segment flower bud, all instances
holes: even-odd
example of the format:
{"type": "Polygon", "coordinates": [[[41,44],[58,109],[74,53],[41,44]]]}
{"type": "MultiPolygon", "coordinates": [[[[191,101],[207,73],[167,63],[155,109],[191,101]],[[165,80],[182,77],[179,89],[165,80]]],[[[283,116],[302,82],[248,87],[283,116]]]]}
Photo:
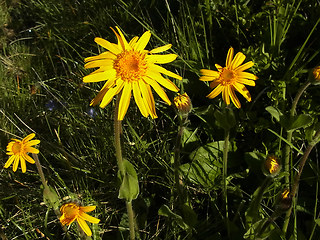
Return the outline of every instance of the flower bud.
{"type": "Polygon", "coordinates": [[[278,175],[281,169],[281,166],[278,158],[274,155],[268,155],[266,159],[263,164],[262,169],[263,169],[263,173],[268,176],[274,177],[278,175]]]}
{"type": "Polygon", "coordinates": [[[281,194],[279,198],[279,200],[277,206],[278,209],[283,211],[287,211],[290,207],[292,203],[292,196],[289,189],[285,189],[281,194]]]}
{"type": "Polygon", "coordinates": [[[178,97],[177,95],[174,99],[174,104],[178,110],[182,115],[186,115],[187,114],[191,111],[192,107],[192,105],[191,100],[187,94],[188,93],[180,94],[178,92],[178,97]]]}
{"type": "Polygon", "coordinates": [[[320,81],[320,66],[316,66],[318,67],[313,68],[312,73],[313,77],[315,81],[320,81]]]}

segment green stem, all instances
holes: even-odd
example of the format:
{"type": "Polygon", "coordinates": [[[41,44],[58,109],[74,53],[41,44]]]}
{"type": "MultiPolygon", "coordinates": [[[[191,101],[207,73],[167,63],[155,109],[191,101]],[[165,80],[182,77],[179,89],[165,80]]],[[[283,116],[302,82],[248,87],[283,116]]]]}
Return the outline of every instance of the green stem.
{"type": "MultiPolygon", "coordinates": [[[[320,131],[319,129],[316,133],[312,142],[310,142],[303,155],[300,161],[299,166],[299,170],[296,176],[295,175],[294,183],[291,190],[290,195],[292,196],[293,200],[294,203],[296,195],[296,194],[298,190],[299,183],[302,172],[306,162],[314,146],[318,143],[320,136],[320,131]]],[[[286,213],[286,215],[283,227],[283,232],[286,233],[287,231],[288,226],[292,209],[292,204],[286,213]]]]}
{"type": "Polygon", "coordinates": [[[37,168],[42,184],[43,185],[45,190],[49,189],[49,188],[45,179],[45,178],[40,162],[37,154],[32,153],[33,159],[35,160],[35,164],[37,168]]]}
{"type": "MultiPolygon", "coordinates": [[[[121,143],[120,139],[121,131],[121,127],[122,121],[118,120],[119,104],[121,93],[117,94],[115,110],[114,119],[114,139],[115,143],[116,157],[119,170],[122,177],[123,178],[126,173],[125,174],[125,169],[122,156],[121,143]]],[[[134,215],[132,206],[132,202],[126,201],[126,205],[129,223],[130,236],[130,240],[134,240],[135,238],[134,219],[134,215]]]]}
{"type": "MultiPolygon", "coordinates": [[[[303,93],[311,83],[312,82],[308,81],[303,85],[301,86],[296,95],[294,101],[293,99],[292,106],[290,112],[290,117],[292,117],[295,115],[296,109],[297,104],[299,100],[303,93]]],[[[287,144],[285,148],[285,152],[284,169],[288,174],[291,168],[292,164],[290,164],[291,148],[289,144],[287,144]]],[[[287,142],[291,144],[293,131],[287,131],[287,142]]],[[[290,176],[289,174],[285,176],[285,181],[288,186],[290,185],[290,176]]]]}
{"type": "MultiPolygon", "coordinates": [[[[230,130],[225,130],[225,135],[223,151],[223,176],[222,174],[223,182],[223,195],[225,207],[225,216],[227,222],[228,220],[228,210],[227,191],[227,168],[228,156],[229,144],[229,140],[230,130]]],[[[230,231],[228,221],[227,224],[228,235],[230,235],[230,231]]]]}

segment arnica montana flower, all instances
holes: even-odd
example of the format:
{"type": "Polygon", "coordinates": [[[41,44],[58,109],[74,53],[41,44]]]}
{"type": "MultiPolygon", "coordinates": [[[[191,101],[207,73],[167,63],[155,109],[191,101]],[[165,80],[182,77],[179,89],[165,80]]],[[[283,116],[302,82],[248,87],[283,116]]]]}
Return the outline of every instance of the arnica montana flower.
{"type": "Polygon", "coordinates": [[[110,103],[114,96],[122,92],[119,104],[118,120],[123,120],[129,105],[132,91],[136,103],[140,111],[144,117],[150,116],[156,118],[155,104],[151,89],[151,86],[155,91],[168,105],[172,104],[162,87],[164,87],[175,92],[179,90],[173,82],[163,77],[162,74],[181,80],[182,77],[156,64],[163,64],[172,62],[177,58],[177,54],[156,54],[167,50],[171,48],[171,44],[156,48],[150,51],[144,49],[150,40],[151,35],[150,31],[145,32],[140,38],[135,37],[128,43],[120,29],[116,26],[117,33],[112,27],[118,41],[117,45],[101,38],[95,38],[95,42],[108,50],[96,56],[85,58],[85,68],[100,68],[83,78],[83,82],[95,82],[106,81],[106,82],[96,97],[91,101],[91,105],[95,105],[101,102],[100,107],[104,108],[110,103]]]}
{"type": "Polygon", "coordinates": [[[183,93],[185,94],[177,94],[179,95],[174,98],[174,104],[179,112],[179,113],[184,114],[184,115],[189,113],[191,111],[192,107],[192,103],[190,97],[186,94],[188,93],[183,93]]]}
{"type": "Polygon", "coordinates": [[[263,164],[263,170],[266,175],[271,176],[273,177],[278,175],[281,169],[281,165],[278,158],[276,156],[272,155],[268,155],[266,159],[263,164]]]}
{"type": "Polygon", "coordinates": [[[227,55],[226,62],[226,67],[222,67],[216,63],[215,66],[218,71],[209,70],[205,69],[201,69],[200,72],[203,76],[199,77],[201,81],[213,81],[210,85],[211,88],[215,88],[207,97],[211,99],[217,97],[222,91],[222,97],[225,103],[229,106],[231,100],[237,108],[240,108],[241,106],[240,102],[235,93],[235,91],[240,92],[250,103],[251,99],[251,95],[244,85],[255,86],[255,81],[259,78],[251,73],[245,72],[243,71],[252,67],[255,64],[251,61],[250,61],[242,65],[246,57],[242,52],[238,52],[233,59],[234,53],[234,49],[230,48],[227,55]]]}
{"type": "Polygon", "coordinates": [[[92,234],[91,230],[87,224],[86,221],[97,224],[100,220],[85,213],[95,210],[96,206],[80,206],[75,203],[67,203],[63,205],[62,205],[60,209],[60,211],[62,215],[59,219],[62,225],[69,225],[76,220],[79,225],[81,228],[86,234],[86,235],[91,236],[92,234]]]}
{"type": "Polygon", "coordinates": [[[26,161],[32,164],[36,163],[35,162],[28,154],[29,153],[39,154],[39,150],[33,147],[31,147],[40,143],[40,140],[32,140],[35,136],[34,132],[30,134],[22,140],[14,139],[7,145],[7,155],[11,155],[5,164],[4,168],[8,168],[13,162],[13,169],[14,173],[17,169],[20,161],[22,172],[25,173],[26,171],[26,161]]]}

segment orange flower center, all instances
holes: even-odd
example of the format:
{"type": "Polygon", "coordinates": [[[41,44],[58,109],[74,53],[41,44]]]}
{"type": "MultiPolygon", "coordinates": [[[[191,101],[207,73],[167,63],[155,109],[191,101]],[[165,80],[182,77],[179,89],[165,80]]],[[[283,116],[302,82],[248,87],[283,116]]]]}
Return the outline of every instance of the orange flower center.
{"type": "Polygon", "coordinates": [[[233,84],[233,83],[235,79],[235,75],[234,71],[226,68],[223,68],[222,73],[221,71],[220,76],[221,84],[224,86],[228,85],[233,84]]]}
{"type": "Polygon", "coordinates": [[[114,61],[114,65],[113,66],[116,71],[117,75],[117,77],[121,77],[122,80],[128,82],[139,81],[145,75],[147,68],[147,62],[145,59],[145,54],[137,51],[131,50],[127,51],[125,51],[118,55],[117,59],[114,61]]]}
{"type": "Polygon", "coordinates": [[[76,205],[72,203],[68,203],[70,204],[65,204],[61,209],[63,221],[64,224],[70,224],[79,214],[79,207],[76,205]]]}
{"type": "Polygon", "coordinates": [[[22,148],[22,144],[19,142],[15,142],[12,146],[12,151],[14,154],[15,155],[21,152],[22,148]]]}

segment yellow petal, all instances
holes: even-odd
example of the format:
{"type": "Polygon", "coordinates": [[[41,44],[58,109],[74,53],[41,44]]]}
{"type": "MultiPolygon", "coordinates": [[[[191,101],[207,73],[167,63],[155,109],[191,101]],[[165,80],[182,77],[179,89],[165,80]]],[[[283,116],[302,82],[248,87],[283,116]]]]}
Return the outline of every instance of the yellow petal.
{"type": "Polygon", "coordinates": [[[222,91],[224,87],[225,86],[219,85],[211,92],[211,93],[206,96],[211,99],[214,98],[219,95],[222,91]]]}
{"type": "Polygon", "coordinates": [[[139,37],[136,36],[132,38],[129,43],[129,44],[132,48],[136,43],[139,38],[139,37]]]}
{"type": "Polygon", "coordinates": [[[152,86],[152,87],[163,100],[169,105],[171,105],[171,103],[167,95],[163,90],[159,84],[154,80],[147,77],[144,78],[144,79],[148,84],[152,86]]]}
{"type": "Polygon", "coordinates": [[[141,113],[144,117],[148,117],[149,114],[146,107],[144,102],[141,96],[141,92],[139,88],[138,83],[134,82],[132,83],[133,89],[133,95],[136,103],[141,113]]]}
{"type": "Polygon", "coordinates": [[[122,50],[118,48],[116,44],[111,43],[108,41],[102,38],[96,37],[94,40],[95,42],[111,52],[116,55],[120,53],[121,51],[122,50]]]}
{"type": "Polygon", "coordinates": [[[112,79],[107,81],[99,92],[94,99],[90,102],[90,106],[94,106],[101,102],[101,101],[110,87],[112,87],[115,81],[115,79],[112,79]]]}
{"type": "Polygon", "coordinates": [[[255,81],[246,79],[238,79],[237,82],[240,83],[251,86],[255,86],[255,81]]]}
{"type": "Polygon", "coordinates": [[[258,77],[251,73],[245,72],[239,72],[238,74],[237,72],[238,78],[244,78],[253,80],[257,80],[258,78],[258,77]]]}
{"type": "Polygon", "coordinates": [[[141,91],[142,95],[142,99],[144,100],[145,104],[146,108],[147,106],[148,111],[152,118],[157,118],[157,117],[155,109],[155,104],[153,96],[149,85],[142,81],[139,81],[139,87],[141,91]]]}
{"type": "Polygon", "coordinates": [[[24,143],[30,140],[36,136],[34,135],[36,134],[32,133],[30,134],[22,140],[24,143]]]}
{"type": "Polygon", "coordinates": [[[230,67],[231,69],[235,69],[236,68],[242,64],[246,57],[243,53],[239,52],[238,52],[235,57],[231,63],[230,67]]]}
{"type": "Polygon", "coordinates": [[[200,76],[199,80],[202,81],[213,81],[217,79],[216,77],[206,76],[200,76]]]}
{"type": "Polygon", "coordinates": [[[175,78],[179,80],[182,80],[182,77],[170,71],[169,71],[162,67],[154,64],[150,66],[150,70],[152,71],[159,72],[171,77],[175,78]]]}
{"type": "Polygon", "coordinates": [[[116,26],[116,28],[118,31],[118,33],[113,30],[113,28],[111,28],[114,32],[117,37],[117,38],[119,42],[122,47],[122,50],[132,49],[131,48],[128,43],[122,32],[119,28],[119,27],[116,26]]]}
{"type": "Polygon", "coordinates": [[[156,47],[158,48],[153,49],[150,51],[149,52],[153,54],[163,52],[171,48],[172,46],[172,44],[168,44],[160,47],[156,47]]]}
{"type": "Polygon", "coordinates": [[[79,209],[84,212],[90,212],[95,210],[96,208],[96,206],[80,206],[79,209]]]}
{"type": "Polygon", "coordinates": [[[215,66],[220,73],[223,69],[223,67],[218,64],[215,64],[215,66]]]}
{"type": "Polygon", "coordinates": [[[241,106],[240,102],[235,93],[233,87],[230,92],[230,97],[233,103],[237,108],[241,108],[241,106]]]}
{"type": "Polygon", "coordinates": [[[39,154],[39,150],[35,148],[31,147],[27,147],[26,146],[25,151],[28,152],[36,154],[39,154]]]}
{"type": "Polygon", "coordinates": [[[95,82],[104,81],[108,79],[108,74],[105,72],[101,72],[99,73],[91,74],[84,77],[83,78],[83,82],[87,83],[88,82],[95,82]]]}
{"type": "Polygon", "coordinates": [[[113,67],[114,59],[105,59],[101,60],[97,60],[86,63],[84,66],[86,69],[91,68],[101,67],[102,66],[106,68],[107,69],[109,69],[105,67],[109,67],[110,70],[113,67]]]}
{"type": "Polygon", "coordinates": [[[15,159],[15,157],[17,156],[14,155],[10,156],[6,163],[5,162],[4,168],[8,168],[12,163],[15,159]]]}
{"type": "Polygon", "coordinates": [[[241,72],[250,68],[255,64],[251,61],[248,62],[242,65],[235,68],[234,70],[238,72],[241,72]]]}
{"type": "Polygon", "coordinates": [[[222,93],[222,97],[225,103],[228,105],[230,104],[229,89],[229,85],[228,85],[224,87],[222,93]]]}
{"type": "Polygon", "coordinates": [[[148,71],[145,75],[155,80],[164,87],[170,90],[175,92],[179,91],[179,89],[173,82],[168,79],[164,78],[163,77],[159,72],[152,71],[148,71]]]}
{"type": "Polygon", "coordinates": [[[22,154],[22,157],[27,161],[32,164],[36,163],[35,162],[34,159],[33,159],[27,154],[22,154]]]}
{"type": "Polygon", "coordinates": [[[131,93],[132,87],[131,83],[126,83],[123,88],[119,104],[118,119],[118,120],[122,121],[126,113],[130,103],[131,93]]]}
{"type": "Polygon", "coordinates": [[[200,74],[205,76],[208,77],[215,77],[213,78],[219,77],[220,73],[217,71],[206,69],[201,69],[200,72],[200,74]]]}
{"type": "Polygon", "coordinates": [[[114,96],[115,95],[121,90],[124,84],[124,82],[123,81],[118,79],[115,84],[117,84],[112,88],[108,89],[108,90],[104,96],[100,105],[101,108],[107,107],[105,106],[108,105],[114,96]]]}
{"type": "Polygon", "coordinates": [[[87,62],[98,60],[109,59],[114,59],[117,57],[114,54],[108,51],[106,52],[104,52],[96,56],[93,56],[85,58],[84,61],[87,62]]]}
{"type": "Polygon", "coordinates": [[[99,223],[100,221],[99,219],[91,216],[85,213],[80,211],[79,214],[82,219],[95,224],[99,223]]]}
{"type": "Polygon", "coordinates": [[[81,228],[85,233],[87,236],[92,236],[92,234],[91,230],[85,221],[86,220],[82,220],[84,219],[78,217],[77,220],[78,223],[81,228]]]}
{"type": "Polygon", "coordinates": [[[233,47],[229,48],[226,60],[226,67],[232,66],[231,65],[231,64],[233,57],[234,53],[234,49],[232,48],[233,47]]]}
{"type": "Polygon", "coordinates": [[[137,42],[137,44],[135,46],[135,50],[138,50],[139,51],[144,49],[148,43],[150,39],[151,35],[150,31],[146,31],[140,38],[137,42]]]}
{"type": "Polygon", "coordinates": [[[25,143],[25,147],[27,147],[39,144],[40,142],[40,140],[30,140],[32,141],[27,141],[29,142],[25,143]]]}
{"type": "Polygon", "coordinates": [[[244,85],[239,83],[235,83],[234,85],[233,83],[234,88],[241,94],[250,102],[251,100],[251,96],[249,92],[244,85]]]}
{"type": "Polygon", "coordinates": [[[14,160],[13,167],[13,171],[15,172],[17,170],[20,158],[20,156],[18,155],[16,155],[14,160]]]}
{"type": "Polygon", "coordinates": [[[164,54],[162,55],[147,55],[146,60],[148,61],[152,61],[150,62],[155,63],[164,64],[169,63],[173,61],[177,58],[178,55],[174,54],[164,54]]]}
{"type": "Polygon", "coordinates": [[[26,171],[26,163],[24,159],[22,158],[20,158],[20,166],[21,164],[22,173],[25,173],[26,171]]]}

